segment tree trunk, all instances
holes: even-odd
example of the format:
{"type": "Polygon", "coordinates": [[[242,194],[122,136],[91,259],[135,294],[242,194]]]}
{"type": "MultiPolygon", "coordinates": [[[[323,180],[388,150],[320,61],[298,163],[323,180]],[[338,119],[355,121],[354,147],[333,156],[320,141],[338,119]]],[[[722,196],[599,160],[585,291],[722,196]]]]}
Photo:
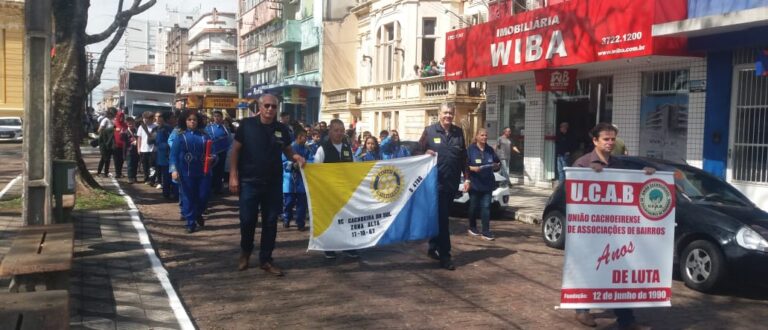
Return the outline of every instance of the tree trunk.
{"type": "Polygon", "coordinates": [[[85,47],[89,0],[53,0],[53,8],[55,36],[55,56],[52,60],[52,106],[52,119],[51,126],[53,150],[52,154],[54,159],[75,160],[78,165],[79,182],[89,189],[101,189],[100,185],[96,182],[88,171],[81,154],[80,144],[84,135],[82,121],[87,93],[86,86],[87,79],[85,47]]]}

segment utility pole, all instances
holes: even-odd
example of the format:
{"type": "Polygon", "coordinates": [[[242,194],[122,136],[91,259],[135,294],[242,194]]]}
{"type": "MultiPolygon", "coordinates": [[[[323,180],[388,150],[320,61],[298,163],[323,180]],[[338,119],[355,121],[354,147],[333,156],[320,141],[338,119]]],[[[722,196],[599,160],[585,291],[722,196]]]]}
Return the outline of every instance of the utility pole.
{"type": "Polygon", "coordinates": [[[51,224],[51,189],[52,175],[50,151],[51,147],[49,135],[51,115],[51,32],[52,0],[47,0],[25,1],[25,9],[24,78],[24,118],[23,127],[24,131],[23,148],[24,161],[23,178],[23,217],[25,225],[51,224]]]}

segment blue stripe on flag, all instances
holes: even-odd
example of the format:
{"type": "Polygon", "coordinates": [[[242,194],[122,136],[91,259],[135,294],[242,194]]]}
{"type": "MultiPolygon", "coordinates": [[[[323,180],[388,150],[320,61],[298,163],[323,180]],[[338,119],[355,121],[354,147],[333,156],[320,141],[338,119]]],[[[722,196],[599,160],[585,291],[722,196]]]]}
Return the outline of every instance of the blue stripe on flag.
{"type": "Polygon", "coordinates": [[[424,180],[410,198],[376,245],[378,246],[406,241],[420,240],[437,236],[438,232],[437,169],[436,165],[430,171],[424,180]]]}

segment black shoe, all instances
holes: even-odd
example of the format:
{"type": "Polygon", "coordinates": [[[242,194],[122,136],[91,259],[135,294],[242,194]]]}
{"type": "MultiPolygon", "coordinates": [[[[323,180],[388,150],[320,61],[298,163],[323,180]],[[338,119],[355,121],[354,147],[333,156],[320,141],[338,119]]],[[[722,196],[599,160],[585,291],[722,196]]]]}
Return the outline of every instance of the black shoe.
{"type": "Polygon", "coordinates": [[[196,221],[197,226],[201,228],[203,228],[205,225],[205,221],[201,215],[196,221]]]}
{"type": "Polygon", "coordinates": [[[428,249],[427,256],[431,258],[432,259],[436,260],[440,260],[440,258],[436,250],[434,249],[428,249]]]}
{"type": "Polygon", "coordinates": [[[324,254],[326,259],[336,259],[337,257],[335,252],[333,251],[325,251],[324,254]]]}
{"type": "Polygon", "coordinates": [[[288,222],[283,222],[283,228],[285,228],[286,229],[290,227],[290,223],[288,222]]]}
{"type": "Polygon", "coordinates": [[[454,265],[450,259],[440,260],[440,267],[444,269],[452,271],[455,270],[455,266],[454,265]]]}
{"type": "Polygon", "coordinates": [[[190,234],[195,232],[196,231],[195,228],[187,227],[186,230],[186,232],[190,234]]]}

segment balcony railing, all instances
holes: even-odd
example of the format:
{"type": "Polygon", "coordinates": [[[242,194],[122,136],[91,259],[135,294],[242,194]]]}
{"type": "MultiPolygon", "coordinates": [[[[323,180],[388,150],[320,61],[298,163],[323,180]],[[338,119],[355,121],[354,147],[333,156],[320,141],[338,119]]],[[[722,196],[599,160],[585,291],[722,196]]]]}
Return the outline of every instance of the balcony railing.
{"type": "Polygon", "coordinates": [[[374,102],[393,102],[404,101],[442,99],[455,97],[484,98],[484,84],[480,82],[449,82],[444,80],[444,76],[433,76],[435,77],[420,78],[409,80],[364,86],[362,90],[362,100],[367,103],[374,102]]]}
{"type": "Polygon", "coordinates": [[[292,46],[301,43],[301,22],[296,20],[285,20],[282,30],[275,31],[279,33],[275,36],[274,46],[284,48],[292,46]]]}
{"type": "Polygon", "coordinates": [[[361,102],[361,89],[343,89],[341,90],[332,91],[324,93],[326,97],[326,105],[336,107],[338,106],[359,105],[361,102]]]}
{"type": "Polygon", "coordinates": [[[233,82],[222,83],[218,82],[199,82],[197,83],[183,84],[178,87],[176,91],[180,94],[196,93],[197,94],[237,94],[237,84],[233,82]]]}

